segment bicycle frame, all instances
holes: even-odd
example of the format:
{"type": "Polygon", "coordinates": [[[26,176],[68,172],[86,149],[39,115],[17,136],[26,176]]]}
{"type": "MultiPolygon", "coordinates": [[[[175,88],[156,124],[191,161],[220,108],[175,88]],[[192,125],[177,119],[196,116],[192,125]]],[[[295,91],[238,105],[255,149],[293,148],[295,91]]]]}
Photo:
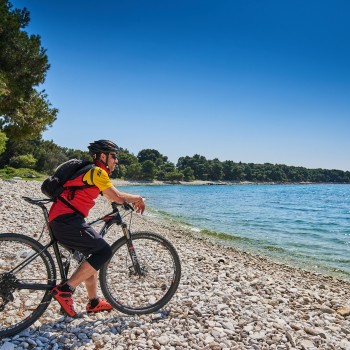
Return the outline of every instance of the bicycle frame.
{"type": "MultiPolygon", "coordinates": [[[[68,274],[70,262],[68,261],[64,264],[59,246],[59,242],[55,239],[49,224],[48,215],[48,211],[45,205],[53,201],[52,199],[35,200],[28,197],[23,197],[23,199],[32,204],[37,205],[42,209],[44,215],[46,226],[48,229],[50,238],[50,242],[46,245],[45,245],[41,251],[32,255],[13,268],[13,269],[7,273],[16,273],[28,265],[40,255],[46,251],[51,247],[53,247],[54,252],[57,264],[59,269],[62,282],[68,280],[68,274]]],[[[118,208],[116,204],[112,202],[113,212],[110,213],[88,224],[91,225],[95,225],[101,223],[105,223],[100,231],[101,236],[104,237],[112,225],[116,224],[121,226],[124,235],[127,240],[128,251],[135,271],[140,277],[143,273],[139,265],[135,251],[132,242],[131,233],[127,226],[123,221],[118,208]]],[[[46,290],[51,289],[54,285],[46,284],[40,284],[16,282],[15,284],[18,289],[46,290]]],[[[134,209],[127,203],[123,205],[127,209],[134,209]]]]}
{"type": "MultiPolygon", "coordinates": [[[[131,233],[127,226],[127,224],[123,221],[116,203],[112,203],[113,212],[108,214],[101,218],[89,223],[92,226],[96,224],[104,222],[104,225],[101,230],[100,234],[103,238],[108,231],[110,227],[114,224],[121,226],[122,231],[127,241],[127,245],[129,254],[135,271],[139,276],[143,275],[143,273],[138,262],[137,257],[132,241],[131,233]]],[[[132,206],[128,203],[124,203],[123,205],[125,209],[130,210],[134,210],[132,206]]]]}

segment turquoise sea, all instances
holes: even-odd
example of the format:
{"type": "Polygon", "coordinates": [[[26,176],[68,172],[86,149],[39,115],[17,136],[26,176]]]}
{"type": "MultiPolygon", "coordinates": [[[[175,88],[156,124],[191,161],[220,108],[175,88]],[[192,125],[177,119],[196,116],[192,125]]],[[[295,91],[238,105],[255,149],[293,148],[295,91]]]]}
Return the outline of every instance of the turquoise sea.
{"type": "Polygon", "coordinates": [[[146,215],[161,216],[187,226],[196,231],[210,230],[212,234],[224,234],[225,239],[221,239],[224,244],[231,245],[243,250],[262,254],[280,262],[298,266],[308,270],[338,277],[343,279],[350,280],[350,185],[301,185],[261,185],[203,186],[187,185],[151,186],[124,186],[120,189],[127,192],[140,194],[145,197],[148,208],[146,215]]]}

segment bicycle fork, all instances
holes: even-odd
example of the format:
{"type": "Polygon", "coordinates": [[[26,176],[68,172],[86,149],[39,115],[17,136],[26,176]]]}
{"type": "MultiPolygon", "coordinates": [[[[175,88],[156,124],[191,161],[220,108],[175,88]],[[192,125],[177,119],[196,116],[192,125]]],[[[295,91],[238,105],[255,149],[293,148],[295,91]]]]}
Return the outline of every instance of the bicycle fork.
{"type": "Polygon", "coordinates": [[[144,274],[143,270],[142,270],[138,261],[135,249],[132,241],[131,234],[125,223],[122,223],[121,226],[123,233],[127,241],[128,252],[132,262],[132,264],[136,275],[143,276],[144,274]]]}

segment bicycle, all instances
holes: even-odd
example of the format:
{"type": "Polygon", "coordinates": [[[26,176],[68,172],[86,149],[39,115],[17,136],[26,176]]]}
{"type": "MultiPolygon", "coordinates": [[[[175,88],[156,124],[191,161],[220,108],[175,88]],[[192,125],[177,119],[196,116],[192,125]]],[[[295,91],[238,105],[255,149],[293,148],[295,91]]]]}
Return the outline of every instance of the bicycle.
{"type": "MultiPolygon", "coordinates": [[[[178,288],[181,276],[181,266],[179,257],[173,245],[165,238],[158,234],[146,231],[132,233],[130,230],[133,207],[126,203],[121,206],[112,202],[112,212],[90,223],[90,225],[102,224],[101,235],[105,236],[113,225],[119,225],[124,235],[116,240],[111,246],[113,254],[110,260],[103,265],[99,272],[100,287],[105,298],[114,308],[123,313],[131,315],[152,313],[157,311],[169,302],[178,288]],[[131,214],[129,227],[123,219],[127,214],[131,214]],[[124,211],[120,212],[120,206],[124,211]]],[[[77,258],[81,264],[85,259],[82,255],[62,246],[54,237],[48,223],[48,211],[46,206],[53,199],[37,199],[26,197],[21,197],[28,203],[39,206],[43,212],[50,241],[45,246],[39,242],[44,230],[38,240],[21,234],[13,233],[0,234],[0,337],[13,335],[27,328],[40,318],[49,305],[52,299],[50,291],[56,284],[57,273],[53,256],[55,257],[62,283],[67,280],[70,265],[73,258],[77,258]],[[53,248],[54,255],[47,250],[53,248]]]]}

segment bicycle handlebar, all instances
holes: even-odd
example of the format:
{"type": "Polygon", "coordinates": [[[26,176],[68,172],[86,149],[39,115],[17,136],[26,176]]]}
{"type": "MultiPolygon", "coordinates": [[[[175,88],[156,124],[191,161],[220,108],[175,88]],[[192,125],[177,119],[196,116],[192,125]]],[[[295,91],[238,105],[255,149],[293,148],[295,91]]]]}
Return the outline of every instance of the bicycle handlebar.
{"type": "Polygon", "coordinates": [[[127,202],[125,202],[122,204],[116,204],[118,203],[113,202],[111,203],[113,211],[116,212],[118,211],[118,205],[120,206],[121,205],[126,210],[130,210],[134,211],[134,209],[132,205],[127,202]]]}

